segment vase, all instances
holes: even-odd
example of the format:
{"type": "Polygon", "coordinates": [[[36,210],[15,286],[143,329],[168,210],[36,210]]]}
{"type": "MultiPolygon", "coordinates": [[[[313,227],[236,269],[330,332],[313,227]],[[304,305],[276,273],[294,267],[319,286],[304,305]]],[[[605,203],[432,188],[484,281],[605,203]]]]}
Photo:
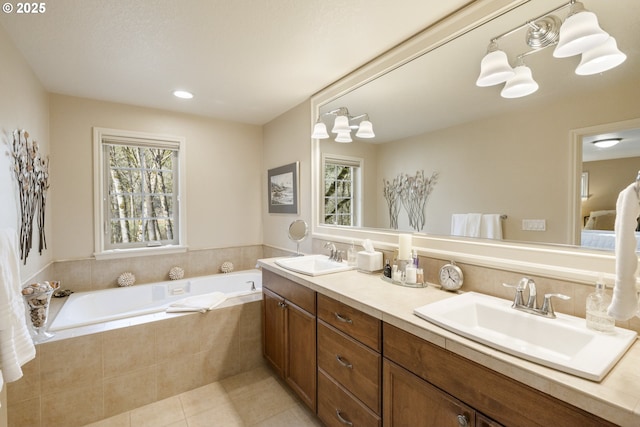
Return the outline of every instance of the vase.
{"type": "Polygon", "coordinates": [[[38,290],[38,288],[32,288],[33,292],[25,295],[23,289],[23,298],[25,302],[26,310],[27,322],[34,344],[42,343],[55,335],[47,331],[48,317],[51,297],[55,289],[48,286],[42,290],[38,290]]]}

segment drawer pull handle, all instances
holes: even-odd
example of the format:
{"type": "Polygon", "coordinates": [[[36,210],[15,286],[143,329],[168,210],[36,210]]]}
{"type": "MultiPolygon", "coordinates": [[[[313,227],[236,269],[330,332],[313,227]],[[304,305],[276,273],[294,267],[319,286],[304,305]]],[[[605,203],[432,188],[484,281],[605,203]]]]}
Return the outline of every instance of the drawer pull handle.
{"type": "Polygon", "coordinates": [[[340,422],[344,424],[349,426],[353,426],[353,422],[349,421],[343,417],[340,410],[338,409],[336,409],[336,415],[340,422]]]}
{"type": "Polygon", "coordinates": [[[278,302],[278,306],[281,308],[283,308],[283,309],[287,307],[287,304],[284,302],[278,302]]]}
{"type": "Polygon", "coordinates": [[[353,367],[353,365],[344,359],[339,355],[336,355],[336,360],[343,366],[347,368],[352,369],[353,367]]]}
{"type": "Polygon", "coordinates": [[[459,425],[459,427],[468,427],[469,423],[469,422],[468,418],[464,415],[458,415],[457,418],[459,425]]]}
{"type": "Polygon", "coordinates": [[[351,319],[347,318],[336,312],[334,314],[337,320],[341,322],[346,323],[352,324],[353,323],[351,319]]]}

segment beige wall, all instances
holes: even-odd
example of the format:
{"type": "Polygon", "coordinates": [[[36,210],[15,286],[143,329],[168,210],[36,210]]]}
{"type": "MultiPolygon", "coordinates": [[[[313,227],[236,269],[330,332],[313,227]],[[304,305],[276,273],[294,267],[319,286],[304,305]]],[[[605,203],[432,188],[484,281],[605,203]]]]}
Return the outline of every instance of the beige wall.
{"type": "MultiPolygon", "coordinates": [[[[4,152],[8,152],[12,138],[11,132],[16,129],[26,129],[30,135],[30,140],[36,140],[39,144],[42,155],[46,157],[50,152],[48,95],[22,56],[15,48],[3,28],[0,25],[0,56],[2,63],[0,70],[0,124],[2,132],[2,142],[0,146],[0,192],[2,199],[0,206],[0,228],[11,227],[18,230],[20,223],[19,204],[17,200],[17,190],[16,183],[10,169],[11,159],[4,152]]],[[[53,250],[50,244],[40,257],[38,253],[37,235],[34,233],[34,245],[28,257],[27,265],[22,267],[21,275],[23,280],[31,276],[51,262],[53,250]]],[[[51,223],[51,202],[46,209],[46,225],[45,230],[48,242],[51,243],[52,232],[51,223]]],[[[50,203],[55,197],[55,191],[51,188],[47,196],[50,203]]],[[[34,230],[37,234],[37,226],[34,222],[34,230]]]]}
{"type": "MultiPolygon", "coordinates": [[[[11,165],[10,157],[5,155],[9,147],[8,143],[12,141],[11,133],[15,128],[26,129],[38,141],[42,153],[49,154],[49,116],[47,94],[22,56],[14,47],[4,29],[0,25],[0,56],[2,63],[0,70],[0,124],[2,132],[2,143],[0,143],[0,194],[2,198],[0,205],[0,229],[9,227],[19,230],[19,210],[16,185],[10,169],[11,165]]],[[[36,245],[29,255],[27,265],[22,267],[21,275],[23,279],[30,277],[49,263],[53,257],[51,248],[43,252],[42,257],[37,253],[37,240],[36,245]]],[[[3,387],[0,397],[0,427],[7,427],[6,403],[6,388],[3,387]]],[[[46,212],[47,222],[45,232],[51,238],[51,210],[49,206],[46,212]]],[[[49,191],[49,197],[53,199],[53,191],[49,191]]]]}
{"type": "MultiPolygon", "coordinates": [[[[311,227],[311,154],[310,139],[311,125],[309,101],[305,101],[264,126],[263,131],[263,142],[264,156],[261,169],[261,181],[260,207],[262,214],[264,243],[279,248],[295,251],[296,245],[288,239],[287,234],[289,225],[293,220],[301,219],[307,222],[311,227]],[[267,170],[300,161],[299,188],[299,207],[298,214],[269,214],[267,207],[267,170]]],[[[302,252],[311,252],[311,238],[309,238],[299,246],[302,252]]]]}
{"type": "Polygon", "coordinates": [[[177,135],[186,137],[188,214],[187,243],[191,249],[218,248],[262,243],[261,208],[261,187],[262,131],[260,126],[241,124],[184,114],[60,95],[51,95],[51,128],[52,150],[52,186],[57,190],[53,208],[53,233],[52,240],[56,261],[91,257],[94,251],[93,226],[92,130],[94,126],[144,132],[177,135]]]}
{"type": "Polygon", "coordinates": [[[582,216],[588,216],[591,211],[604,210],[611,210],[616,208],[616,203],[619,192],[626,187],[637,175],[640,168],[640,157],[627,158],[587,162],[584,162],[582,170],[589,173],[589,197],[586,201],[582,202],[582,216]]]}
{"type": "MultiPolygon", "coordinates": [[[[425,230],[428,234],[449,235],[451,214],[473,212],[507,214],[508,218],[503,225],[506,240],[571,244],[568,233],[571,227],[569,200],[573,198],[570,186],[570,171],[573,160],[570,131],[579,128],[640,117],[640,87],[634,83],[584,98],[579,96],[556,103],[552,106],[532,107],[525,110],[383,145],[380,149],[378,170],[381,177],[391,179],[402,172],[412,174],[424,168],[426,176],[437,170],[440,176],[426,208],[427,224],[425,230]],[[521,224],[523,219],[546,219],[548,229],[543,232],[522,231],[521,224]]],[[[389,227],[385,199],[378,197],[379,227],[389,227]]],[[[377,182],[377,194],[382,195],[381,182],[377,182]]],[[[407,215],[401,210],[401,220],[407,215]]],[[[625,181],[630,183],[635,175],[625,181]]]]}

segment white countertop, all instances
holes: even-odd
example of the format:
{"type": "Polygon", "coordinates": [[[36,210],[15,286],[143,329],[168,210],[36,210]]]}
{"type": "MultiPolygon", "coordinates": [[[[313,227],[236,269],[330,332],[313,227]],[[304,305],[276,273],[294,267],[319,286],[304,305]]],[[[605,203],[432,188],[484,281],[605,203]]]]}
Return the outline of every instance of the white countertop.
{"type": "Polygon", "coordinates": [[[598,383],[576,377],[503,353],[450,332],[414,315],[413,309],[454,295],[432,287],[414,288],[395,285],[382,280],[379,275],[362,273],[354,270],[345,272],[312,277],[292,272],[275,265],[274,258],[258,260],[258,265],[322,294],[335,299],[388,323],[536,389],[622,426],[640,427],[640,345],[637,341],[603,380],[598,383]]]}

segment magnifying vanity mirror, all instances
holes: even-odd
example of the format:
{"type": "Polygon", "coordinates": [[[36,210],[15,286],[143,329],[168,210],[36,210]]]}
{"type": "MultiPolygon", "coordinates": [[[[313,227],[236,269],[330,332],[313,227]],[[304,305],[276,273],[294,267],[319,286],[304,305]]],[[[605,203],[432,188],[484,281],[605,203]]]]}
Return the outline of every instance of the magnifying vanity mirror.
{"type": "Polygon", "coordinates": [[[304,241],[308,235],[309,231],[308,225],[305,221],[301,220],[294,220],[290,225],[288,231],[288,236],[291,241],[296,243],[296,252],[295,256],[302,256],[299,249],[300,243],[304,241]]]}
{"type": "MultiPolygon", "coordinates": [[[[637,33],[640,23],[640,3],[636,0],[583,0],[584,7],[596,14],[601,27],[616,39],[618,48],[628,57],[621,65],[608,71],[586,76],[575,74],[582,56],[555,58],[553,45],[524,58],[540,88],[531,95],[510,99],[501,96],[502,85],[481,88],[475,84],[491,39],[569,2],[554,0],[545,2],[521,1],[510,9],[431,44],[427,51],[335,96],[321,94],[313,100],[314,122],[328,118],[327,130],[333,125],[332,111],[347,108],[350,116],[364,116],[373,126],[374,137],[360,138],[353,132],[349,143],[336,142],[334,133],[328,139],[314,139],[315,227],[411,232],[435,236],[451,236],[453,215],[473,213],[497,214],[502,217],[502,238],[506,241],[581,247],[584,227],[593,211],[615,210],[616,195],[635,179],[640,168],[640,42],[637,33]],[[417,173],[438,177],[424,208],[424,226],[418,230],[411,226],[407,213],[401,208],[395,225],[391,219],[389,205],[384,196],[384,183],[402,175],[413,176],[417,173]],[[623,138],[617,149],[600,149],[591,142],[604,137],[623,138]],[[347,214],[339,215],[337,207],[348,206],[347,214]],[[583,194],[587,179],[589,193],[583,194]]],[[[512,66],[516,67],[516,56],[531,49],[525,42],[527,27],[499,40],[499,48],[506,52],[512,66]]],[[[564,7],[553,13],[563,22],[570,8],[564,7]]]]}

